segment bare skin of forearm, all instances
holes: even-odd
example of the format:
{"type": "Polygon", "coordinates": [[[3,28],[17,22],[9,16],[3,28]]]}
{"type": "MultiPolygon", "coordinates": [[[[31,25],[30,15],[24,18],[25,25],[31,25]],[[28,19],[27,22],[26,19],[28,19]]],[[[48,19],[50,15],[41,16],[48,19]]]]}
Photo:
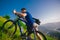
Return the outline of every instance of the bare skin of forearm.
{"type": "Polygon", "coordinates": [[[24,18],[24,14],[19,13],[21,12],[16,12],[15,14],[20,17],[23,18],[26,22],[26,19],[24,18]]]}
{"type": "Polygon", "coordinates": [[[21,13],[19,12],[14,13],[18,16],[21,16],[21,13]]]}

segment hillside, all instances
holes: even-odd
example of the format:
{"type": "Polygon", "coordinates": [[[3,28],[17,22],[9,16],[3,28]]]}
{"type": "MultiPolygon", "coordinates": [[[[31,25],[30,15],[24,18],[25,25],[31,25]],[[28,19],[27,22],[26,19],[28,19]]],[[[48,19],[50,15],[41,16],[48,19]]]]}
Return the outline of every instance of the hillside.
{"type": "MultiPolygon", "coordinates": [[[[6,34],[1,31],[2,29],[1,30],[3,23],[7,21],[8,20],[0,16],[0,36],[1,34],[0,39],[2,36],[2,39],[1,40],[7,39],[5,40],[11,40],[11,37],[10,39],[9,35],[6,34]]],[[[20,33],[18,25],[17,27],[17,33],[16,31],[15,36],[16,38],[20,36],[20,33]]],[[[21,26],[24,27],[24,31],[26,29],[26,25],[21,21],[20,22],[21,26]]],[[[7,26],[8,26],[12,23],[8,23],[7,26]]],[[[13,31],[13,30],[14,29],[10,30],[13,31]]]]}
{"type": "MultiPolygon", "coordinates": [[[[1,29],[0,30],[0,40],[12,40],[11,36],[10,38],[9,35],[6,34],[1,31],[1,29]]],[[[20,40],[20,34],[19,29],[18,29],[15,35],[15,36],[14,40],[20,40]]],[[[6,21],[8,20],[0,16],[0,29],[2,26],[5,21],[6,21]]],[[[46,36],[48,40],[56,40],[54,38],[47,36],[46,36]]],[[[24,26],[24,24],[21,25],[24,26]]]]}
{"type": "Polygon", "coordinates": [[[6,20],[6,19],[0,16],[0,28],[6,20]]]}
{"type": "MultiPolygon", "coordinates": [[[[45,31],[51,30],[55,31],[60,28],[60,22],[56,22],[52,23],[49,23],[41,25],[40,25],[39,29],[40,29],[47,30],[45,31]]],[[[59,32],[59,31],[58,30],[58,32],[59,32]]]]}

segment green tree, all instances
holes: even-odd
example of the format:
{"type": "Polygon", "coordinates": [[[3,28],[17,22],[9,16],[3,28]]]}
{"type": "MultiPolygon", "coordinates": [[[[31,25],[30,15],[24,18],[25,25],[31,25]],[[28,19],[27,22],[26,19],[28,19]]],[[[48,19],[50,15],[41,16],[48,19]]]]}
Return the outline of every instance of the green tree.
{"type": "Polygon", "coordinates": [[[5,17],[3,18],[10,19],[10,16],[8,15],[6,15],[2,17],[5,17]]]}

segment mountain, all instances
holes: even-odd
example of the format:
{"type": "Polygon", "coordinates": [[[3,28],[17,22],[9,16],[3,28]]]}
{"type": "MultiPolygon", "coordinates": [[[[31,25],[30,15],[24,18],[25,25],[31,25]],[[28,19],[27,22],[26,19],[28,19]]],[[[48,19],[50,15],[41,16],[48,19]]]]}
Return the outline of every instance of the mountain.
{"type": "Polygon", "coordinates": [[[60,28],[56,29],[56,30],[60,32],[60,28]]]}
{"type": "Polygon", "coordinates": [[[59,33],[59,30],[56,30],[60,28],[60,22],[55,22],[53,23],[49,23],[41,25],[40,25],[38,29],[41,30],[45,31],[43,32],[50,31],[58,31],[59,33]]]}

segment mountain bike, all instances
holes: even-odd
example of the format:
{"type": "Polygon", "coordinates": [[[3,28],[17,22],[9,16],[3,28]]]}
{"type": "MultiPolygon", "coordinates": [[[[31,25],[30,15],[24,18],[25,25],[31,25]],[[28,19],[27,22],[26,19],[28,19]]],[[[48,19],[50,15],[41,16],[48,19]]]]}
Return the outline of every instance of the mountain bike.
{"type": "Polygon", "coordinates": [[[21,40],[27,40],[29,35],[30,35],[30,36],[29,40],[47,40],[45,36],[42,32],[38,31],[37,31],[33,28],[29,34],[27,30],[25,31],[27,32],[23,32],[21,26],[19,22],[19,20],[25,23],[27,21],[25,21],[20,18],[15,19],[17,20],[8,20],[5,22],[4,23],[2,27],[2,31],[7,34],[11,37],[13,37],[16,32],[18,26],[20,30],[20,34],[21,40]],[[38,33],[38,34],[40,38],[37,37],[36,33],[38,33]]]}

